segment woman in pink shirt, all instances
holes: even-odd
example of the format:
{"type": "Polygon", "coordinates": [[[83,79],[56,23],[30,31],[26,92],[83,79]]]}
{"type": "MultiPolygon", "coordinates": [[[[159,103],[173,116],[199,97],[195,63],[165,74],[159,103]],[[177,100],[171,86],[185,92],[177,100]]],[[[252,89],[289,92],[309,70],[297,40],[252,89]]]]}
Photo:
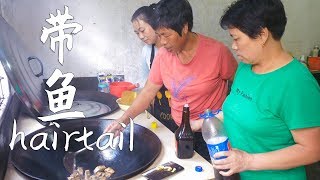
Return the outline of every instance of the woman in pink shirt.
{"type": "Polygon", "coordinates": [[[156,23],[154,28],[159,37],[162,48],[159,49],[154,61],[146,84],[139,95],[128,110],[123,115],[123,116],[106,128],[106,132],[114,132],[118,134],[122,127],[119,123],[129,124],[129,117],[133,118],[145,110],[154,98],[161,87],[165,85],[171,93],[171,98],[170,103],[172,116],[178,127],[181,123],[183,104],[188,103],[190,107],[190,122],[192,130],[195,132],[195,150],[206,159],[210,162],[210,157],[208,153],[206,145],[202,138],[201,131],[200,133],[203,120],[199,118],[199,114],[204,112],[207,108],[214,109],[220,109],[226,97],[228,88],[227,81],[232,79],[238,64],[227,47],[217,40],[192,32],[193,20],[192,8],[187,0],[162,0],[157,4],[156,11],[156,23]]]}

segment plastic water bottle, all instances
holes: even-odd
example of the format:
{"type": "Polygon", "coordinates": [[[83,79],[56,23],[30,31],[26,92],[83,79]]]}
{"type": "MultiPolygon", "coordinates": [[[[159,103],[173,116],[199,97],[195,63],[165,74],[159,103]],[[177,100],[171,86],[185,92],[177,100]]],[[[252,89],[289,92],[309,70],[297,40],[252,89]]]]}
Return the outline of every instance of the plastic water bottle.
{"type": "MultiPolygon", "coordinates": [[[[220,112],[220,111],[213,112],[209,109],[207,109],[204,113],[199,116],[204,119],[202,126],[202,135],[204,140],[207,144],[208,149],[212,162],[215,158],[214,157],[213,157],[215,153],[222,151],[228,151],[231,149],[228,137],[227,137],[224,129],[223,124],[219,119],[214,116],[220,112]]],[[[214,169],[215,177],[216,180],[226,180],[237,179],[238,175],[238,174],[233,175],[228,177],[226,176],[222,176],[219,172],[220,170],[218,170],[214,169]]],[[[222,159],[227,157],[221,157],[215,159],[222,159]]],[[[221,170],[223,171],[227,171],[228,170],[221,170]]]]}
{"type": "Polygon", "coordinates": [[[109,93],[110,92],[109,88],[109,84],[106,82],[102,82],[98,84],[98,91],[106,93],[109,93]]]}

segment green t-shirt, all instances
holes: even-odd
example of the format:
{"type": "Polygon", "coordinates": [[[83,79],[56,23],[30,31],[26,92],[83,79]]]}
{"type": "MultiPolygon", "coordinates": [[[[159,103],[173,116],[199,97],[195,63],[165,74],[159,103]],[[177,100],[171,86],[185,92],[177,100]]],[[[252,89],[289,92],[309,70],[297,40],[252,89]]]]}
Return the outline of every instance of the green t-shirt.
{"type": "MultiPolygon", "coordinates": [[[[233,83],[230,95],[227,98],[223,105],[224,119],[224,124],[231,143],[231,146],[245,151],[249,153],[259,153],[268,152],[284,148],[295,144],[293,137],[290,130],[320,126],[320,90],[319,86],[314,78],[307,68],[295,59],[288,64],[272,72],[264,74],[255,74],[251,69],[252,65],[240,63],[233,83]]],[[[240,173],[241,179],[278,180],[276,179],[301,180],[306,179],[305,168],[302,166],[288,170],[275,170],[253,171],[247,171],[240,173]]]]}

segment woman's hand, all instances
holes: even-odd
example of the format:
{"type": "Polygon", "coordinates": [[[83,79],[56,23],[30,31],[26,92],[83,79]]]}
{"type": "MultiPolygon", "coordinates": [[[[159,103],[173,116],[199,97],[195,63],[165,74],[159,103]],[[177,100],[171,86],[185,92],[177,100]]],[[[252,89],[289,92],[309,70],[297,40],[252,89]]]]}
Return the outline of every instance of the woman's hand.
{"type": "Polygon", "coordinates": [[[190,125],[193,132],[197,132],[201,131],[203,120],[204,119],[198,119],[194,120],[190,120],[190,125]]]}
{"type": "Polygon", "coordinates": [[[226,158],[217,160],[213,160],[213,166],[215,169],[222,170],[227,170],[225,171],[219,171],[220,174],[224,176],[230,176],[233,174],[244,171],[249,169],[250,165],[253,160],[253,155],[247,153],[243,151],[237,149],[233,149],[229,151],[225,151],[217,152],[214,156],[215,159],[224,156],[226,156],[226,158]]]}
{"type": "Polygon", "coordinates": [[[120,135],[120,131],[121,132],[123,131],[126,124],[125,122],[124,124],[124,120],[118,119],[116,120],[115,120],[105,128],[104,132],[107,133],[105,132],[110,133],[114,133],[114,137],[116,137],[120,135]]]}
{"type": "Polygon", "coordinates": [[[223,111],[220,111],[219,113],[214,116],[216,117],[221,121],[223,122],[224,118],[223,111]]]}

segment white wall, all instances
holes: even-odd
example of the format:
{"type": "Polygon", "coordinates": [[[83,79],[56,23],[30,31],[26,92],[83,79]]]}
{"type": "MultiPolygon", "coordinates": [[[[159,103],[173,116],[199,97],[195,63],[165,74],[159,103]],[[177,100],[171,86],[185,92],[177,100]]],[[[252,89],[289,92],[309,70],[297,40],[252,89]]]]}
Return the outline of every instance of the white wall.
{"type": "MultiPolygon", "coordinates": [[[[134,81],[139,70],[139,64],[135,63],[140,56],[141,49],[143,45],[133,32],[130,20],[133,13],[138,7],[149,4],[157,1],[151,0],[42,0],[0,0],[0,5],[1,9],[0,13],[15,29],[35,55],[39,57],[44,63],[45,69],[45,78],[49,77],[54,69],[58,68],[64,72],[73,72],[75,76],[95,76],[98,71],[109,71],[115,74],[125,74],[127,80],[134,81]],[[64,13],[64,5],[68,5],[70,14],[74,16],[74,21],[83,25],[83,30],[78,34],[74,36],[73,49],[70,51],[65,50],[65,61],[62,67],[58,62],[58,54],[51,51],[49,47],[49,40],[44,45],[40,41],[41,30],[43,26],[50,27],[44,20],[49,17],[49,13],[56,15],[56,9],[60,9],[64,13]]],[[[285,7],[287,12],[288,22],[285,34],[283,38],[283,43],[286,48],[296,56],[309,53],[309,50],[316,44],[320,45],[320,14],[318,10],[320,7],[320,0],[289,0],[284,0],[285,7]]],[[[194,31],[199,32],[203,34],[217,39],[224,42],[230,47],[231,40],[227,32],[221,29],[219,25],[219,20],[223,10],[234,0],[190,0],[194,13],[194,31]]]]}

